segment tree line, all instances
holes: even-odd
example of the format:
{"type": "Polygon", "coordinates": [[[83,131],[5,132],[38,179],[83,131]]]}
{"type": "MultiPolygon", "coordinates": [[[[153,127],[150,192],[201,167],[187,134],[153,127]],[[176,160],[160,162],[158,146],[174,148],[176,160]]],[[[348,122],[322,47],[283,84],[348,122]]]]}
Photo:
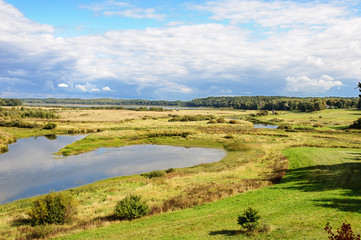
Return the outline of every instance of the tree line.
{"type": "Polygon", "coordinates": [[[12,98],[0,98],[0,106],[20,106],[22,105],[22,101],[20,99],[12,98]]]}
{"type": "Polygon", "coordinates": [[[356,97],[352,98],[342,97],[309,97],[305,98],[293,97],[271,96],[238,96],[236,97],[226,96],[216,97],[199,98],[188,101],[147,100],[143,99],[112,99],[108,98],[92,99],[66,98],[45,98],[47,99],[34,98],[22,99],[22,103],[41,104],[57,104],[61,105],[66,104],[95,105],[132,105],[155,106],[195,107],[234,108],[232,109],[255,110],[271,110],[300,111],[305,112],[322,110],[328,108],[354,108],[361,107],[361,101],[356,97]]]}

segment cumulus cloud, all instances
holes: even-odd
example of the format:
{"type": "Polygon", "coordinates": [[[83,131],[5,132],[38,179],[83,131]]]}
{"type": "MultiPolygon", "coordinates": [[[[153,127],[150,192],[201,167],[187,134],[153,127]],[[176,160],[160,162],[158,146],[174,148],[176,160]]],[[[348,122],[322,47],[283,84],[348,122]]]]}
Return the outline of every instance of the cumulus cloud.
{"type": "Polygon", "coordinates": [[[342,4],[337,5],[329,3],[324,3],[317,1],[306,3],[291,1],[266,1],[256,0],[252,1],[248,0],[227,0],[223,1],[210,1],[203,5],[195,6],[196,9],[208,11],[212,13],[211,18],[217,20],[230,20],[233,24],[242,23],[246,23],[252,21],[264,27],[289,27],[297,25],[316,25],[329,24],[335,21],[337,18],[345,16],[347,12],[347,7],[340,5],[342,4]]]}
{"type": "MultiPolygon", "coordinates": [[[[84,36],[68,38],[54,37],[54,27],[33,22],[24,17],[22,13],[11,5],[0,0],[0,19],[4,19],[0,25],[0,91],[12,92],[29,90],[29,86],[40,95],[42,87],[51,82],[67,85],[69,93],[108,93],[123,91],[122,88],[130,86],[134,89],[150,89],[154,92],[161,91],[164,96],[172,96],[177,93],[192,97],[214,85],[221,86],[226,92],[229,88],[233,93],[250,92],[254,93],[261,89],[268,94],[277,94],[276,90],[271,90],[269,86],[296,94],[307,88],[320,93],[327,91],[336,86],[351,85],[360,80],[361,52],[361,41],[359,35],[361,31],[361,17],[347,15],[347,7],[333,4],[274,1],[274,7],[267,1],[251,1],[249,6],[237,6],[245,1],[224,1],[224,6],[219,2],[213,1],[201,7],[213,13],[213,17],[221,20],[226,18],[236,22],[255,21],[264,26],[280,26],[287,25],[291,28],[282,31],[270,30],[265,37],[255,40],[251,29],[246,29],[237,25],[227,25],[222,23],[183,25],[176,25],[165,28],[149,28],[141,30],[110,31],[102,35],[84,36]],[[304,20],[293,15],[283,21],[288,7],[291,13],[306,11],[314,13],[319,8],[320,12],[314,16],[323,26],[319,29],[310,28],[317,22],[306,14],[304,20]],[[253,17],[249,14],[239,19],[246,8],[252,13],[257,12],[260,3],[264,4],[262,11],[253,17]],[[306,76],[324,76],[334,77],[311,78],[306,76]],[[276,19],[271,22],[272,10],[276,19]]],[[[88,8],[103,13],[118,4],[118,11],[131,6],[118,1],[108,1],[106,5],[93,5],[88,8]]],[[[141,90],[137,96],[142,96],[141,90]]]]}
{"type": "Polygon", "coordinates": [[[64,83],[61,83],[57,85],[58,87],[63,88],[68,88],[69,87],[68,84],[64,83]]]}
{"type": "Polygon", "coordinates": [[[77,84],[76,83],[75,88],[83,92],[87,92],[88,91],[86,87],[84,86],[86,85],[77,84]]]}
{"type": "Polygon", "coordinates": [[[333,87],[342,86],[344,85],[341,81],[337,81],[333,78],[327,75],[323,75],[318,79],[312,79],[306,76],[298,76],[300,77],[288,76],[286,79],[287,82],[286,91],[291,92],[297,92],[313,94],[321,93],[328,90],[333,87]]]}
{"type": "Polygon", "coordinates": [[[114,91],[109,87],[104,87],[101,89],[105,92],[110,91],[114,91]]]}

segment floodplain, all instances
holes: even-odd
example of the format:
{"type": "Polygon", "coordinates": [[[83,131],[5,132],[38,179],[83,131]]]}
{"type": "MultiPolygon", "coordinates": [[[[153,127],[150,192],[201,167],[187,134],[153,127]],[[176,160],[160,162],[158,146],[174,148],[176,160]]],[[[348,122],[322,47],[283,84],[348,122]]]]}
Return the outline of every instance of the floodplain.
{"type": "Polygon", "coordinates": [[[141,111],[128,110],[54,107],[48,106],[40,109],[53,112],[58,117],[53,119],[27,118],[21,121],[39,126],[34,128],[0,127],[0,147],[5,153],[8,145],[20,138],[36,136],[67,134],[88,134],[85,138],[68,145],[56,152],[59,157],[80,154],[102,148],[148,144],[225,149],[227,155],[220,161],[183,168],[177,168],[167,172],[162,177],[148,178],[138,174],[107,179],[68,190],[79,202],[77,217],[70,224],[35,227],[29,223],[28,212],[35,198],[22,199],[0,206],[0,235],[6,239],[28,239],[56,237],[62,239],[130,239],[157,239],[230,239],[248,238],[263,239],[328,239],[323,229],[327,221],[336,226],[347,220],[356,232],[361,233],[361,227],[358,223],[361,216],[360,208],[361,134],[360,130],[347,129],[349,125],[361,117],[361,112],[354,109],[329,109],[310,113],[292,112],[270,112],[265,116],[256,115],[259,111],[224,109],[141,111]],[[150,206],[151,210],[147,217],[131,221],[120,221],[113,218],[115,204],[129,194],[139,194],[150,206]],[[243,232],[236,221],[237,215],[250,206],[258,209],[266,226],[264,231],[256,233],[243,232]],[[252,128],[255,123],[278,125],[280,129],[252,128]],[[45,129],[41,127],[51,122],[57,125],[52,129],[45,129]]]}

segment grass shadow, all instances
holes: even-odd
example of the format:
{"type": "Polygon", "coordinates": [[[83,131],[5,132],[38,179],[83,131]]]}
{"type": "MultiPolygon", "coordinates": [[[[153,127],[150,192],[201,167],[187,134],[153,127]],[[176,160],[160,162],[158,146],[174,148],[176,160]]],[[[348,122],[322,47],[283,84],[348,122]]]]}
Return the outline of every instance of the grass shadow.
{"type": "Polygon", "coordinates": [[[229,236],[233,236],[247,233],[247,231],[245,230],[220,230],[218,231],[213,231],[209,232],[209,235],[214,236],[218,235],[229,236]]]}
{"type": "Polygon", "coordinates": [[[32,221],[29,219],[23,218],[19,218],[14,220],[13,220],[11,224],[12,227],[29,226],[33,225],[32,224],[32,221]]]}
{"type": "Polygon", "coordinates": [[[356,162],[361,160],[361,153],[357,152],[350,152],[348,156],[343,160],[348,162],[330,165],[318,165],[288,170],[285,178],[282,179],[281,183],[290,183],[290,186],[283,186],[287,189],[292,189],[307,192],[322,192],[334,190],[346,190],[339,197],[331,198],[323,197],[313,200],[317,206],[340,209],[340,211],[353,212],[361,212],[360,208],[361,204],[361,162],[356,162]]]}
{"type": "Polygon", "coordinates": [[[357,212],[361,214],[361,207],[360,209],[361,203],[361,199],[349,198],[343,198],[345,199],[337,198],[324,198],[326,199],[322,199],[312,200],[317,204],[315,205],[327,208],[336,208],[342,211],[347,212],[357,212]]]}
{"type": "Polygon", "coordinates": [[[108,222],[119,221],[119,217],[118,219],[114,214],[110,214],[112,215],[102,216],[94,218],[94,221],[98,221],[103,222],[107,221],[108,222]]]}

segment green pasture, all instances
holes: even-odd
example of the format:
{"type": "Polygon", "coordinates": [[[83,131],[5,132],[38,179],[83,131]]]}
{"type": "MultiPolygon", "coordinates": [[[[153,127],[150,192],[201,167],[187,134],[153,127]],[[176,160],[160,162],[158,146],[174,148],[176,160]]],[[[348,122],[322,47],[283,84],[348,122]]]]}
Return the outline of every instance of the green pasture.
{"type": "Polygon", "coordinates": [[[361,149],[320,148],[299,147],[283,150],[290,162],[290,167],[286,176],[280,184],[227,198],[211,203],[180,211],[172,212],[156,216],[152,216],[137,220],[121,222],[113,225],[76,234],[58,239],[245,239],[249,238],[260,239],[328,239],[323,229],[328,221],[335,228],[340,226],[342,222],[346,221],[352,225],[354,231],[361,233],[360,219],[361,215],[361,149]],[[250,206],[258,208],[262,216],[262,221],[269,226],[269,233],[249,233],[242,231],[237,223],[236,219],[242,210],[250,206]]]}

